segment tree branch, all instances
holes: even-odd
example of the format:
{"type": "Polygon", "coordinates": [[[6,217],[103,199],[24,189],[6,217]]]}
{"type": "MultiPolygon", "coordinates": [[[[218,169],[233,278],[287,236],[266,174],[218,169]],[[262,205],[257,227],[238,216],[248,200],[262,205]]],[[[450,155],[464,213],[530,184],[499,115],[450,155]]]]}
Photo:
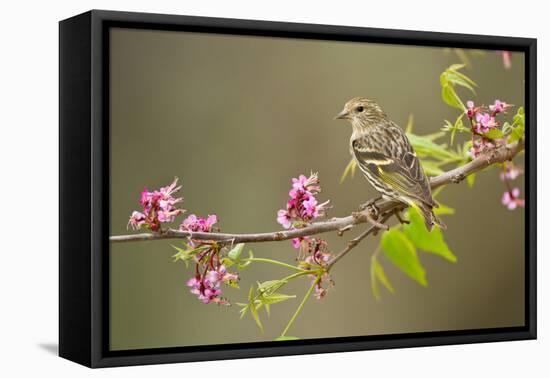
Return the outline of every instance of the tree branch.
{"type": "MultiPolygon", "coordinates": [[[[370,227],[361,234],[355,238],[349,241],[345,248],[333,257],[327,264],[327,270],[330,270],[332,266],[336,263],[354,248],[366,237],[371,234],[375,232],[376,230],[382,228],[374,224],[373,223],[370,227]]],[[[380,222],[382,224],[388,220],[391,216],[395,214],[395,215],[399,214],[400,209],[396,208],[394,210],[387,213],[383,216],[380,222]]]]}
{"type": "MultiPolygon", "coordinates": [[[[365,223],[371,223],[371,227],[361,235],[361,239],[380,228],[389,217],[385,219],[389,212],[402,205],[397,201],[382,200],[376,204],[382,219],[381,223],[373,219],[367,210],[344,217],[331,219],[314,223],[304,228],[292,230],[285,230],[263,233],[252,233],[242,234],[193,232],[170,229],[155,233],[145,233],[113,236],[109,237],[111,243],[173,239],[184,239],[207,240],[228,243],[248,243],[267,242],[287,240],[299,237],[310,236],[335,231],[347,230],[358,224],[365,223]]],[[[511,160],[524,149],[525,142],[523,137],[520,141],[509,146],[505,145],[499,146],[487,151],[470,162],[464,165],[446,172],[436,177],[431,178],[430,182],[432,189],[452,183],[459,183],[468,176],[494,164],[511,160]]],[[[333,259],[340,259],[343,251],[333,259]]]]}

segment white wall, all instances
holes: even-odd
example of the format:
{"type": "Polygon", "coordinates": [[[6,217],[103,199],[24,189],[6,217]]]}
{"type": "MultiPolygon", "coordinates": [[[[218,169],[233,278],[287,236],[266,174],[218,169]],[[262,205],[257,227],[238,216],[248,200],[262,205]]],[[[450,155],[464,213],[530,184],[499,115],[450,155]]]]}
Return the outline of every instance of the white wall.
{"type": "MultiPolygon", "coordinates": [[[[550,34],[548,15],[544,1],[504,1],[494,2],[444,0],[425,2],[403,0],[399,1],[267,1],[121,1],[81,1],[11,1],[2,3],[0,75],[0,129],[1,195],[0,218],[3,243],[0,249],[0,371],[4,377],[28,376],[32,373],[75,377],[86,376],[216,376],[268,376],[289,377],[298,375],[391,377],[395,376],[454,377],[536,374],[550,371],[548,360],[550,330],[544,318],[548,313],[548,301],[542,297],[549,289],[549,274],[547,254],[549,242],[539,237],[539,341],[513,342],[307,356],[141,367],[92,371],[54,356],[57,339],[57,108],[58,21],[92,8],[270,20],[422,30],[534,37],[539,38],[539,96],[539,141],[550,140],[544,106],[548,101],[541,91],[548,88],[548,57],[550,34]],[[31,220],[35,223],[33,229],[23,228],[31,220]]],[[[548,188],[548,175],[539,171],[539,214],[548,214],[548,202],[543,195],[548,188]]],[[[539,152],[539,167],[548,166],[550,159],[539,152]]],[[[539,234],[543,234],[547,221],[539,216],[539,234]]]]}

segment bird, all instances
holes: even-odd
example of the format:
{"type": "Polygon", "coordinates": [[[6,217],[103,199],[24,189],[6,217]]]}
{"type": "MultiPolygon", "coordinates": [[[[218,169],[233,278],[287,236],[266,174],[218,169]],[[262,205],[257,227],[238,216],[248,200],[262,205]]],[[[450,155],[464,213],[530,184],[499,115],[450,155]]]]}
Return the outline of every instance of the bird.
{"type": "Polygon", "coordinates": [[[435,224],[442,229],[446,229],[445,225],[434,213],[433,209],[438,207],[432,196],[430,183],[410,142],[405,132],[385,114],[376,101],[362,97],[355,97],[347,102],[342,110],[335,118],[349,121],[352,126],[352,133],[349,144],[351,154],[368,182],[380,193],[383,198],[397,201],[418,210],[423,217],[425,225],[430,232],[435,224]]]}

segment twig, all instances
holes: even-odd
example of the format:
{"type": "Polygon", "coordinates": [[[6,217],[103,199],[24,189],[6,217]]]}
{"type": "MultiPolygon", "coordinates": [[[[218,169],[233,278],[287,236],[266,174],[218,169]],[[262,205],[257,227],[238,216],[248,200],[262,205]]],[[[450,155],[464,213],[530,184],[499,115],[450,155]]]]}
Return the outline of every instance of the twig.
{"type": "MultiPolygon", "coordinates": [[[[373,224],[366,230],[361,234],[355,238],[349,241],[345,248],[333,257],[327,264],[326,269],[329,270],[333,267],[332,266],[342,258],[354,248],[366,237],[378,229],[380,228],[373,224]]],[[[384,215],[380,222],[382,225],[387,227],[388,226],[382,223],[386,222],[392,215],[399,213],[395,209],[390,212],[384,215]]]]}
{"type": "MultiPolygon", "coordinates": [[[[113,243],[175,239],[187,239],[191,237],[196,240],[208,240],[223,243],[230,241],[234,243],[250,243],[279,241],[325,233],[333,231],[347,230],[358,224],[370,222],[372,226],[368,229],[373,232],[379,229],[380,224],[375,225],[369,212],[365,210],[360,212],[361,216],[352,215],[340,218],[333,218],[329,220],[313,223],[306,227],[294,230],[290,230],[261,233],[233,234],[229,233],[218,233],[192,232],[170,229],[156,233],[145,233],[125,235],[111,236],[109,242],[113,243]]],[[[523,139],[510,146],[504,145],[496,147],[479,156],[466,164],[446,172],[430,180],[431,188],[434,189],[441,186],[453,183],[458,183],[468,176],[496,163],[502,163],[512,159],[523,150],[525,141],[523,139]]],[[[384,214],[401,205],[398,201],[381,200],[377,205],[380,214],[384,214]]]]}

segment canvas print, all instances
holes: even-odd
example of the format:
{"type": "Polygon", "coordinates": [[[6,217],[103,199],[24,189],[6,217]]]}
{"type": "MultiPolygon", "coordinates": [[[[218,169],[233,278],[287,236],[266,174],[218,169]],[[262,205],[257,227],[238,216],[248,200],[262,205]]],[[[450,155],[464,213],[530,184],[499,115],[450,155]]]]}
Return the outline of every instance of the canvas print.
{"type": "Polygon", "coordinates": [[[108,293],[109,351],[418,333],[525,326],[525,174],[525,55],[519,52],[155,30],[112,27],[109,32],[110,234],[108,293]]]}

